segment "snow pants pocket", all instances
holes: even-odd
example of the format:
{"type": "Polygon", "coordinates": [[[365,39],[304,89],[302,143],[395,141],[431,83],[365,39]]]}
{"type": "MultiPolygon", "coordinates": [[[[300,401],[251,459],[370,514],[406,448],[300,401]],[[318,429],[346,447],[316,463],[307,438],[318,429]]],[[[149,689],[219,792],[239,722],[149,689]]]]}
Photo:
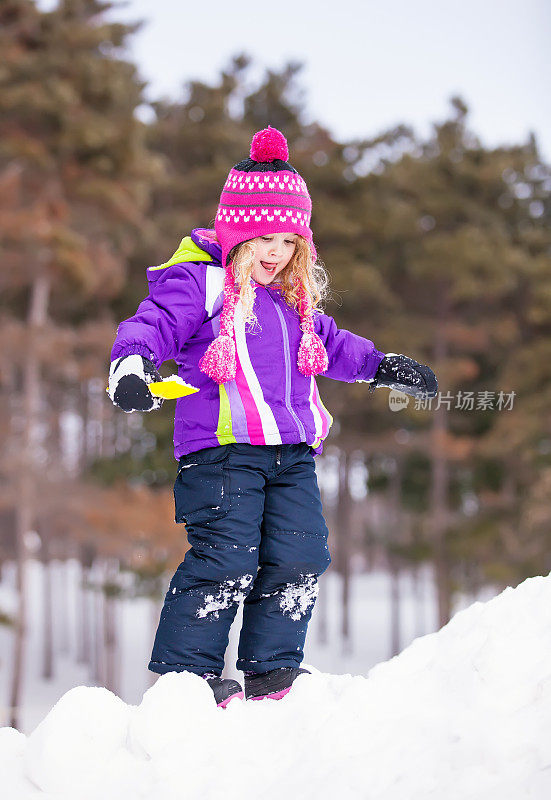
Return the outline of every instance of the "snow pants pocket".
{"type": "Polygon", "coordinates": [[[229,493],[229,475],[226,464],[229,454],[229,445],[222,445],[207,448],[182,456],[179,461],[178,470],[174,486],[175,514],[175,523],[191,524],[220,519],[228,513],[230,500],[229,493]]]}

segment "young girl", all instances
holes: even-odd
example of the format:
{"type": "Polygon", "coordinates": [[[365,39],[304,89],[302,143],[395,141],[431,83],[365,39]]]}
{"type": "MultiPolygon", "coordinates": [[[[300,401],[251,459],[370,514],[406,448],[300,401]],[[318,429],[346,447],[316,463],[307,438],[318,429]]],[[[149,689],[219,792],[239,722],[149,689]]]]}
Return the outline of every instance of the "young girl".
{"type": "Polygon", "coordinates": [[[109,395],[124,411],[159,409],[163,401],[151,395],[147,384],[161,379],[157,369],[165,360],[176,359],[180,378],[200,390],[176,402],[174,441],[178,469],[174,489],[176,523],[185,523],[190,547],[172,579],[162,609],[149,668],[153,672],[190,671],[208,680],[220,707],[244,693],[238,681],[221,678],[229,630],[240,600],[244,602],[237,666],[245,675],[246,699],[281,698],[300,672],[306,634],[317,592],[317,578],[331,563],[313,456],[321,453],[332,422],[318,392],[315,375],[321,373],[336,380],[396,388],[413,395],[437,393],[433,371],[405,356],[380,352],[371,341],[341,329],[317,307],[325,295],[327,277],[317,258],[310,227],[311,201],[304,180],[289,163],[286,139],[271,126],[254,135],[249,156],[231,169],[220,198],[214,230],[195,228],[168,262],[148,269],[149,293],[134,316],[120,323],[111,355],[109,395]]]}

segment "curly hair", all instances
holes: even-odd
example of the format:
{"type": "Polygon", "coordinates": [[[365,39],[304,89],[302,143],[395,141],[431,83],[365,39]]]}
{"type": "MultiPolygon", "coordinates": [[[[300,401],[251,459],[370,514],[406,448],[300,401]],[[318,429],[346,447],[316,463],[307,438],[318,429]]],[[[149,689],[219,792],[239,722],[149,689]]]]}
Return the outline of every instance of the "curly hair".
{"type": "MultiPolygon", "coordinates": [[[[304,311],[311,314],[323,311],[322,304],[328,297],[330,279],[322,262],[318,259],[314,259],[308,241],[303,237],[297,234],[295,250],[288,264],[278,275],[278,282],[281,286],[282,295],[289,306],[301,313],[299,305],[302,286],[306,303],[304,311]]],[[[240,288],[239,296],[243,306],[245,321],[254,326],[258,321],[253,310],[256,288],[251,282],[257,238],[237,244],[229,253],[232,263],[234,277],[240,288]]]]}

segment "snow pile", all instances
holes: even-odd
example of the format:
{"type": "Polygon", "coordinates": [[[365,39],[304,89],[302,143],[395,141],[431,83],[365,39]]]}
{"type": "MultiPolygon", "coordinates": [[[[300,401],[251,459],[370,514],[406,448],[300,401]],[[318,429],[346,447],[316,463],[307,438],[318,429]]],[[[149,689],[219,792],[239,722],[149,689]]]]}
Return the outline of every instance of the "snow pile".
{"type": "Polygon", "coordinates": [[[0,729],[0,784],[3,796],[12,800],[159,800],[220,800],[240,800],[249,792],[266,800],[286,798],[393,800],[441,799],[452,800],[541,800],[551,797],[551,576],[530,579],[486,603],[477,603],[457,614],[443,630],[420,638],[397,657],[370,670],[368,678],[315,673],[298,677],[291,692],[282,701],[232,702],[226,710],[216,709],[209,685],[196,675],[171,673],[160,677],[138,706],[130,706],[103,688],[79,687],[67,692],[28,738],[11,728],[0,729]]]}

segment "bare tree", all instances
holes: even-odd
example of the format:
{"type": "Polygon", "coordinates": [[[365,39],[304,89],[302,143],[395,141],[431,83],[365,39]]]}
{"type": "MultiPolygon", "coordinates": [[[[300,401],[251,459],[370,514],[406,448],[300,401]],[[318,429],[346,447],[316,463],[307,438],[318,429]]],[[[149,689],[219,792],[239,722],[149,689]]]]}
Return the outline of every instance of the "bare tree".
{"type": "Polygon", "coordinates": [[[28,314],[27,327],[28,335],[25,362],[23,366],[23,411],[24,417],[19,458],[19,467],[16,478],[18,486],[18,501],[16,505],[16,554],[18,609],[15,624],[14,656],[10,692],[10,727],[18,728],[18,712],[20,705],[23,668],[25,635],[27,626],[26,583],[27,551],[26,538],[33,525],[34,517],[34,501],[33,480],[35,469],[34,450],[39,413],[40,385],[40,367],[38,341],[42,335],[47,316],[51,279],[44,270],[37,273],[31,285],[31,297],[28,314]]]}
{"type": "Polygon", "coordinates": [[[351,499],[349,489],[349,455],[345,449],[341,449],[339,457],[339,483],[337,505],[337,517],[338,539],[337,558],[338,570],[341,576],[341,632],[343,651],[346,654],[350,653],[352,648],[351,642],[350,619],[350,577],[352,538],[351,523],[351,499]]]}

